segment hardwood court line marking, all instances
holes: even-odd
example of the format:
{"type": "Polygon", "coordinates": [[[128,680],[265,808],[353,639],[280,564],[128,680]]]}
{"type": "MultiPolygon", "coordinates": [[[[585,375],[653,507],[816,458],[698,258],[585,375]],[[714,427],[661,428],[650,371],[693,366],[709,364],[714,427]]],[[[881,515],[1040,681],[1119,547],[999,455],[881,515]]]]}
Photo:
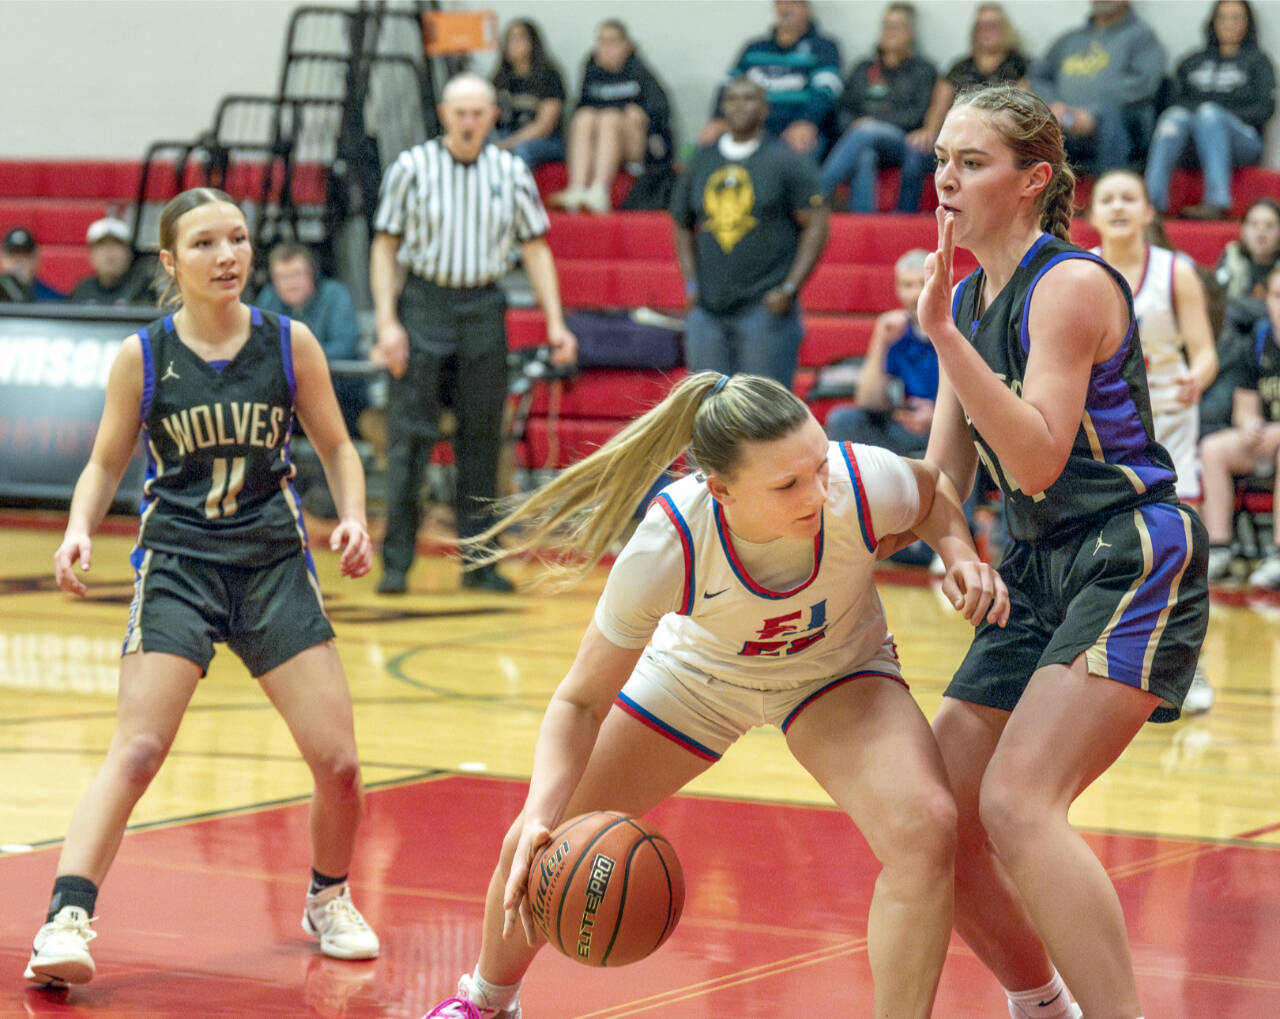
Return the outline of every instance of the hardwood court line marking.
{"type": "MultiPolygon", "coordinates": [[[[242,816],[303,804],[311,799],[311,792],[295,796],[218,809],[192,814],[133,823],[125,828],[126,833],[162,830],[218,819],[242,816]]],[[[420,766],[411,766],[413,773],[404,776],[364,783],[365,793],[417,782],[431,782],[462,776],[458,772],[435,769],[422,770],[420,766]]],[[[64,841],[64,837],[27,843],[38,851],[59,845],[64,841]]],[[[11,855],[0,854],[0,864],[11,855]]]]}
{"type": "Polygon", "coordinates": [[[733,987],[767,978],[781,972],[787,972],[839,958],[858,954],[867,948],[867,938],[848,939],[841,945],[831,946],[777,960],[656,994],[619,1006],[610,1006],[602,1010],[578,1015],[574,1019],[597,1019],[619,1017],[637,1014],[662,1006],[704,995],[709,992],[733,987]]]}

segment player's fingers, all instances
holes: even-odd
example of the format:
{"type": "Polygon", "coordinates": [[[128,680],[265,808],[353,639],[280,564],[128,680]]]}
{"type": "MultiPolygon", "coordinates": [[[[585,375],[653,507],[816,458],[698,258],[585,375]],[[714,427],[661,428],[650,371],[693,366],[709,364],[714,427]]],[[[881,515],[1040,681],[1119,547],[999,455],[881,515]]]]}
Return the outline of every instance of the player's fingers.
{"type": "Polygon", "coordinates": [[[952,274],[954,247],[954,214],[946,213],[943,219],[942,244],[941,246],[943,270],[946,280],[950,281],[952,274]]]}
{"type": "Polygon", "coordinates": [[[988,621],[1003,627],[1007,625],[1011,612],[1011,602],[1007,588],[999,574],[993,570],[994,578],[995,594],[987,616],[988,621]]]}
{"type": "Polygon", "coordinates": [[[538,944],[538,931],[532,915],[532,908],[529,900],[526,895],[520,902],[519,912],[527,943],[531,946],[538,944]]]}
{"type": "Polygon", "coordinates": [[[958,611],[963,603],[963,592],[954,569],[947,571],[941,582],[941,591],[951,605],[958,611]]]}

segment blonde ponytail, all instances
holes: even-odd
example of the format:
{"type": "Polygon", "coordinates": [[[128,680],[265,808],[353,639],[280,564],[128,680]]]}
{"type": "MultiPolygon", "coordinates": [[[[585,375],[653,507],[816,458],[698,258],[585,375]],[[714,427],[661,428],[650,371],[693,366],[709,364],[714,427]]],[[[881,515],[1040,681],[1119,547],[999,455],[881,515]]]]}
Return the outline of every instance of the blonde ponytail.
{"type": "Polygon", "coordinates": [[[583,460],[565,469],[555,479],[526,497],[515,497],[515,504],[489,530],[460,542],[471,568],[550,545],[573,554],[571,558],[557,557],[549,566],[549,585],[558,588],[570,586],[590,571],[622,535],[644,493],[687,448],[702,471],[730,477],[740,458],[742,442],[780,439],[809,418],[807,406],[781,384],[758,376],[738,375],[728,378],[713,371],[686,376],[663,400],[583,460]],[[520,524],[516,539],[501,549],[493,547],[494,538],[520,524]]]}

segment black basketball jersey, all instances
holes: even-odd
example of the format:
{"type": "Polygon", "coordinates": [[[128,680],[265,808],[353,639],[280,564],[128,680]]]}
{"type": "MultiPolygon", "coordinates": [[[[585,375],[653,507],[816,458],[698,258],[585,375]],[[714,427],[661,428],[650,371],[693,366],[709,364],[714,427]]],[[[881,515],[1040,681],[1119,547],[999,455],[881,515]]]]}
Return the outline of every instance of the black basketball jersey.
{"type": "Polygon", "coordinates": [[[202,359],[177,336],[171,314],[141,329],[145,384],[139,413],[147,435],[148,463],[142,498],[139,546],[219,562],[246,565],[273,563],[306,545],[299,502],[290,482],[294,472],[289,456],[295,387],[289,319],[252,307],[250,337],[233,359],[220,368],[202,359]]]}
{"type": "Polygon", "coordinates": [[[1123,277],[1099,257],[1045,233],[1024,256],[1014,274],[980,318],[978,312],[984,281],[984,271],[979,268],[958,285],[953,300],[953,319],[995,373],[1016,393],[1021,393],[1031,341],[1028,331],[1030,298],[1036,285],[1050,267],[1068,258],[1087,258],[1103,266],[1119,283],[1129,308],[1129,331],[1118,351],[1107,361],[1092,367],[1082,420],[1063,471],[1047,490],[1034,496],[1025,495],[1001,467],[993,448],[969,422],[980,458],[1004,493],[1010,535],[1022,541],[1064,538],[1094,520],[1143,503],[1176,501],[1172,482],[1176,476],[1169,453],[1155,440],[1144,361],[1130,291],[1123,277]]]}

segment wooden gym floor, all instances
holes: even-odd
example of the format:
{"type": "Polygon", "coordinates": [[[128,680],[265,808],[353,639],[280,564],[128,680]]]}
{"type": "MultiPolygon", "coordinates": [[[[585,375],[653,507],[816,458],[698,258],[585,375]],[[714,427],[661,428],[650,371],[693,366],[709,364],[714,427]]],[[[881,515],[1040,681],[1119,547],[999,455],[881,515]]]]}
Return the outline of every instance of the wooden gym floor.
{"type": "MultiPolygon", "coordinates": [[[[100,760],[112,732],[115,679],[131,580],[127,562],[134,520],[112,520],[96,540],[89,598],[78,601],[55,590],[50,564],[63,521],[55,515],[9,513],[0,523],[0,1016],[288,1016],[417,1018],[452,989],[477,955],[483,891],[503,832],[522,801],[537,724],[595,603],[603,572],[566,596],[502,596],[456,590],[457,567],[442,557],[419,560],[406,598],[376,597],[376,575],[343,582],[316,526],[312,543],[352,689],[369,803],[352,879],[357,902],[383,939],[383,955],[374,962],[346,963],[321,957],[298,926],[308,867],[306,804],[310,780],[281,722],[234,657],[222,649],[197,693],[168,762],[140,805],[99,900],[94,982],[59,994],[26,987],[21,973],[47,902],[60,839],[72,807],[100,760]]],[[[1216,600],[1204,656],[1219,699],[1209,715],[1144,730],[1119,762],[1081,800],[1072,815],[1110,871],[1125,907],[1147,1017],[1241,1019],[1280,1013],[1280,601],[1223,588],[1216,600]]],[[[679,851],[689,886],[684,918],[666,946],[650,960],[615,971],[589,970],[545,951],[527,977],[524,1003],[527,1019],[676,1015],[722,1019],[784,1015],[865,1016],[871,1005],[864,918],[877,867],[860,837],[789,757],[777,731],[755,731],[687,791],[651,815],[679,851]]],[[[913,692],[930,717],[967,643],[967,631],[918,571],[889,570],[880,587],[913,692]]],[[[1004,1016],[1003,994],[958,938],[949,954],[935,1016],[1004,1016]]]]}

